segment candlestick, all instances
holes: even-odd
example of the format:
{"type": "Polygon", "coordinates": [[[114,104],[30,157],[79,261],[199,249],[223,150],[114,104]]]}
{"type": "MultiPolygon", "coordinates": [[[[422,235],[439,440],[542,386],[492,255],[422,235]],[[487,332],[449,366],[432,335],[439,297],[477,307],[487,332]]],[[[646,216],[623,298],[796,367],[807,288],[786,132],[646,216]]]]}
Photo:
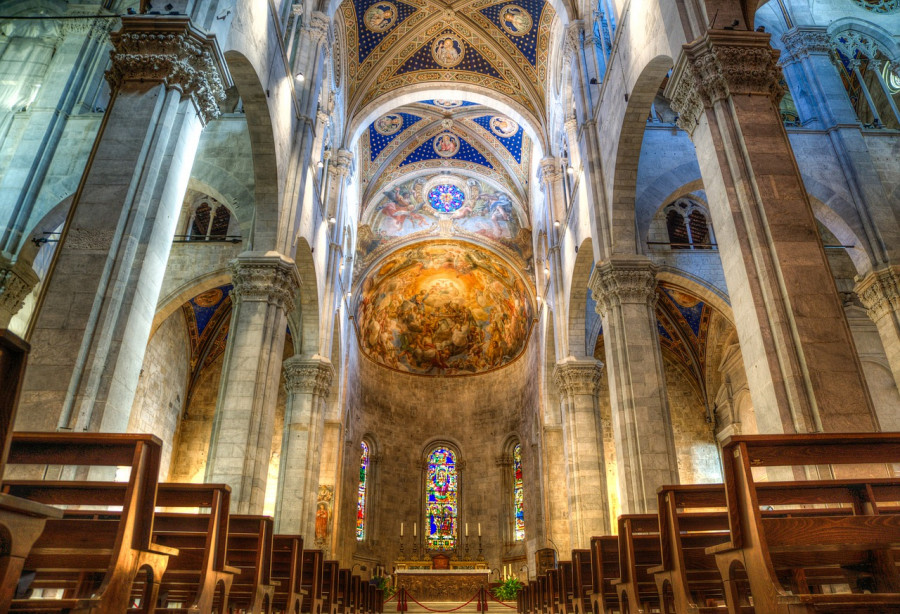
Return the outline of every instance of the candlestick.
{"type": "Polygon", "coordinates": [[[484,559],[483,555],[482,546],[482,538],[479,531],[478,542],[479,543],[478,550],[478,560],[482,560],[484,559]]]}
{"type": "Polygon", "coordinates": [[[479,521],[478,526],[478,536],[481,537],[481,524],[479,521]]]}

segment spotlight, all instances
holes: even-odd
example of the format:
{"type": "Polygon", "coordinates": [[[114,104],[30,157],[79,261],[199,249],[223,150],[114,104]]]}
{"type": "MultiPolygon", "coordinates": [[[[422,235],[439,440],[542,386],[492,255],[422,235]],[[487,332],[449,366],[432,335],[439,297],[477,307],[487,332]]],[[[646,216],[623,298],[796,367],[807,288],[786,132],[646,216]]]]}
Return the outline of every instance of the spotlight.
{"type": "Polygon", "coordinates": [[[560,227],[560,223],[557,219],[557,221],[554,221],[554,227],[558,228],[560,227]]]}
{"type": "Polygon", "coordinates": [[[336,219],[334,216],[330,216],[328,220],[328,223],[332,225],[336,223],[336,219]]]}
{"type": "Polygon", "coordinates": [[[569,175],[573,175],[575,174],[575,170],[572,166],[568,166],[566,170],[566,171],[569,175]]]}
{"type": "Polygon", "coordinates": [[[317,168],[321,168],[320,169],[324,167],[324,164],[321,160],[317,162],[317,168]]]}
{"type": "Polygon", "coordinates": [[[545,267],[544,270],[545,275],[549,276],[550,272],[550,271],[549,267],[545,267]]]}
{"type": "Polygon", "coordinates": [[[296,79],[300,82],[301,82],[305,81],[305,77],[303,73],[302,72],[298,72],[296,75],[296,79]]]}

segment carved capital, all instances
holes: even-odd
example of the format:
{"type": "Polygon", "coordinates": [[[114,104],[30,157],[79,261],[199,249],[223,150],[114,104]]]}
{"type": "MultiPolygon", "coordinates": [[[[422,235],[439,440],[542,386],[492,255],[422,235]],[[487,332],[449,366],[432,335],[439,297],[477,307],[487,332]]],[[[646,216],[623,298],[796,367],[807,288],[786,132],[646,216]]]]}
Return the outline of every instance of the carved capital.
{"type": "Polygon", "coordinates": [[[349,177],[352,172],[353,166],[353,152],[345,149],[338,149],[330,166],[329,167],[329,171],[334,173],[345,179],[349,177]]]}
{"type": "Polygon", "coordinates": [[[777,63],[779,52],[769,46],[770,35],[765,33],[729,31],[710,31],[704,37],[684,46],[666,90],[666,95],[671,101],[673,109],[679,113],[678,125],[690,133],[695,129],[704,108],[711,108],[715,103],[737,95],[759,95],[770,96],[777,102],[783,94],[780,68],[777,63]]]}
{"type": "Polygon", "coordinates": [[[783,63],[799,61],[813,54],[830,55],[833,45],[831,38],[824,27],[798,27],[790,30],[781,36],[785,47],[786,55],[783,59],[783,63]]]}
{"type": "Polygon", "coordinates": [[[266,302],[279,306],[287,313],[293,311],[296,297],[301,281],[294,261],[279,256],[259,255],[241,255],[230,263],[234,286],[233,295],[236,301],[266,302]]]}
{"type": "Polygon", "coordinates": [[[900,311],[900,267],[890,266],[870,273],[866,277],[858,281],[855,290],[861,302],[866,309],[869,316],[875,323],[886,315],[900,311]]]}
{"type": "Polygon", "coordinates": [[[636,258],[611,260],[595,267],[589,282],[598,313],[605,316],[609,309],[625,304],[645,303],[652,308],[656,304],[657,267],[647,259],[636,258]]]}
{"type": "Polygon", "coordinates": [[[327,42],[331,21],[325,13],[318,11],[313,11],[310,17],[309,23],[305,28],[311,40],[317,44],[323,44],[327,42]]]}
{"type": "Polygon", "coordinates": [[[584,30],[583,25],[583,21],[576,20],[569,23],[565,30],[563,46],[563,57],[565,62],[571,63],[573,58],[580,51],[581,45],[581,37],[584,30]]]}
{"type": "Polygon", "coordinates": [[[168,89],[176,90],[194,103],[201,121],[205,124],[219,116],[218,101],[224,99],[226,88],[230,86],[231,80],[215,36],[205,34],[193,27],[188,17],[124,16],[121,29],[109,35],[114,48],[111,54],[111,66],[105,75],[113,90],[121,89],[126,83],[161,83],[168,89]]]}
{"type": "Polygon", "coordinates": [[[39,282],[39,278],[29,265],[18,263],[12,264],[0,257],[0,326],[6,326],[12,318],[23,306],[25,300],[39,282]]]}
{"type": "Polygon", "coordinates": [[[603,369],[602,363],[594,359],[584,360],[571,359],[557,364],[553,373],[554,382],[559,390],[566,395],[585,395],[596,396],[598,388],[603,369]]]}
{"type": "Polygon", "coordinates": [[[539,176],[542,186],[551,184],[560,179],[561,175],[559,159],[552,157],[547,157],[540,160],[539,165],[539,176]]]}
{"type": "Polygon", "coordinates": [[[283,370],[285,378],[285,390],[289,393],[298,393],[313,394],[324,398],[329,394],[334,375],[334,369],[330,361],[322,357],[315,356],[311,357],[293,356],[283,361],[283,370]]]}

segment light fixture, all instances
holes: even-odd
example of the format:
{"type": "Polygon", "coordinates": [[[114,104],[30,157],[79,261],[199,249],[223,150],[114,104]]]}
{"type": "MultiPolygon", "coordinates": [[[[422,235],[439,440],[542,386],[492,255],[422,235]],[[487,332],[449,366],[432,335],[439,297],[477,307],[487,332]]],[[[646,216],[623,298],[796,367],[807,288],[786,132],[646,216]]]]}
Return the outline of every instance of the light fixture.
{"type": "Polygon", "coordinates": [[[550,271],[549,267],[545,267],[544,270],[545,275],[549,276],[550,272],[550,271]]]}
{"type": "Polygon", "coordinates": [[[573,175],[575,174],[575,170],[572,166],[568,166],[566,170],[566,171],[569,175],[573,175]]]}
{"type": "Polygon", "coordinates": [[[555,222],[554,220],[554,227],[558,228],[560,227],[560,223],[557,219],[555,222]]]}
{"type": "Polygon", "coordinates": [[[348,291],[346,296],[349,300],[352,296],[352,292],[350,292],[348,291]]]}
{"type": "Polygon", "coordinates": [[[321,168],[320,169],[324,167],[324,164],[320,159],[317,163],[317,168],[321,168]]]}
{"type": "Polygon", "coordinates": [[[300,82],[304,82],[305,81],[305,77],[303,73],[302,72],[298,72],[296,75],[296,79],[300,82]]]}
{"type": "Polygon", "coordinates": [[[336,219],[334,216],[330,216],[328,220],[328,223],[332,225],[336,223],[336,219]]]}
{"type": "Polygon", "coordinates": [[[536,298],[537,302],[539,302],[540,303],[542,299],[540,296],[537,296],[536,298]]]}

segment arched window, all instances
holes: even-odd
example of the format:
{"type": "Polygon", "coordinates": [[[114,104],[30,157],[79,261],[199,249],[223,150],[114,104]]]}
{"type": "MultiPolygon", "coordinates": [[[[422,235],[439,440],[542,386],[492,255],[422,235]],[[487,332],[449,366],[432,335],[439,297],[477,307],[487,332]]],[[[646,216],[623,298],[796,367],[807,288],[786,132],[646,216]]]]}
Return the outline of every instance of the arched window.
{"type": "Polygon", "coordinates": [[[458,508],[458,478],[456,453],[444,446],[439,446],[431,451],[427,458],[425,492],[426,536],[428,548],[432,550],[451,550],[456,548],[458,508]]]}
{"type": "Polygon", "coordinates": [[[671,249],[710,249],[713,245],[711,229],[706,213],[700,205],[689,199],[679,199],[665,208],[665,222],[671,249]]]}
{"type": "Polygon", "coordinates": [[[514,524],[514,537],[515,541],[521,541],[525,539],[524,500],[524,490],[522,464],[522,453],[521,444],[516,444],[513,450],[513,502],[514,524]]]}
{"type": "Polygon", "coordinates": [[[193,217],[190,234],[192,239],[201,239],[206,237],[209,226],[211,210],[210,205],[206,202],[202,202],[197,208],[193,217]]]}
{"type": "Polygon", "coordinates": [[[369,478],[370,448],[364,441],[361,444],[361,453],[359,475],[357,507],[357,513],[356,536],[357,541],[363,541],[366,536],[366,528],[369,478]]]}
{"type": "Polygon", "coordinates": [[[225,205],[204,199],[196,207],[191,218],[188,233],[188,240],[195,241],[211,240],[218,241],[229,239],[228,233],[231,220],[231,212],[225,205]]]}

